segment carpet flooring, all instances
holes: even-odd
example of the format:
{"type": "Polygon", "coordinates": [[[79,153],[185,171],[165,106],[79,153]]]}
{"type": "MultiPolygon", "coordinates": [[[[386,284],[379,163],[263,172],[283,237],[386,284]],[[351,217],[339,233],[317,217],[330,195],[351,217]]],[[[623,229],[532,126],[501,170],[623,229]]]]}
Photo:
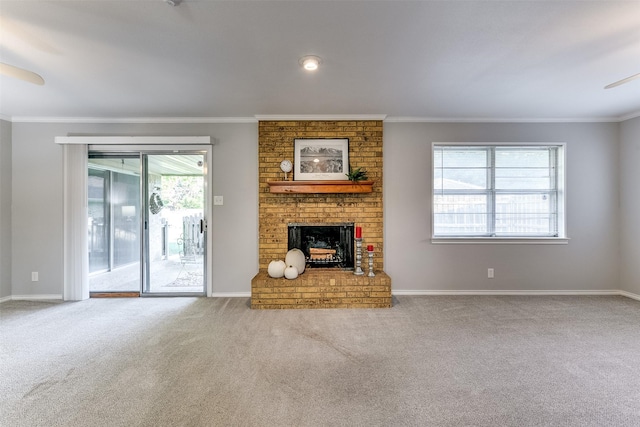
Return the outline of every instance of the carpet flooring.
{"type": "Polygon", "coordinates": [[[79,302],[45,302],[11,301],[0,304],[0,425],[7,426],[640,426],[640,302],[617,296],[476,296],[430,297],[404,296],[395,298],[392,309],[312,310],[250,310],[248,298],[164,298],[96,299],[79,302]]]}

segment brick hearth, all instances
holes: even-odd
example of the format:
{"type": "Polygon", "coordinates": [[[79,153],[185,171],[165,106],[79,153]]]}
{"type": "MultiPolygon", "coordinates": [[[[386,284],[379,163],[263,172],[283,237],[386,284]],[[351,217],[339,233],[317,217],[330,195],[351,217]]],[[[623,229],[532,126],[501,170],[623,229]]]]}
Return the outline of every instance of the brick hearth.
{"type": "Polygon", "coordinates": [[[319,269],[307,270],[295,280],[290,280],[283,278],[276,279],[269,277],[266,272],[262,271],[252,279],[252,290],[251,307],[255,309],[317,308],[386,308],[391,307],[391,278],[383,272],[376,273],[376,277],[356,276],[351,272],[319,269]]]}

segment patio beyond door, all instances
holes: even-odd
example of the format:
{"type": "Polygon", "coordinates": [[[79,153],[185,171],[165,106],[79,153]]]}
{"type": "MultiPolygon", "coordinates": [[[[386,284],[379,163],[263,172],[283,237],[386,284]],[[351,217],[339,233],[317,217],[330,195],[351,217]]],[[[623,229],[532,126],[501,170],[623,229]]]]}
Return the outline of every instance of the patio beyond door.
{"type": "Polygon", "coordinates": [[[204,295],[206,287],[206,171],[207,153],[107,153],[89,152],[89,229],[90,291],[94,296],[98,293],[135,293],[145,295],[204,295]]]}

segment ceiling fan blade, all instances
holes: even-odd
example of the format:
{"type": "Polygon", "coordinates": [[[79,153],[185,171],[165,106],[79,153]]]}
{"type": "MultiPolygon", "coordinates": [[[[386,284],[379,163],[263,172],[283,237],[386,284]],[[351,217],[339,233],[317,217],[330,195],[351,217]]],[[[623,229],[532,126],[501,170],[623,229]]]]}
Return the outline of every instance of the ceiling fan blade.
{"type": "Polygon", "coordinates": [[[613,88],[626,83],[635,79],[640,78],[640,73],[633,75],[624,79],[617,81],[606,86],[603,88],[608,89],[613,88]]]}
{"type": "Polygon", "coordinates": [[[39,75],[33,72],[24,69],[0,62],[0,74],[1,74],[16,78],[38,85],[44,85],[44,79],[39,75]]]}

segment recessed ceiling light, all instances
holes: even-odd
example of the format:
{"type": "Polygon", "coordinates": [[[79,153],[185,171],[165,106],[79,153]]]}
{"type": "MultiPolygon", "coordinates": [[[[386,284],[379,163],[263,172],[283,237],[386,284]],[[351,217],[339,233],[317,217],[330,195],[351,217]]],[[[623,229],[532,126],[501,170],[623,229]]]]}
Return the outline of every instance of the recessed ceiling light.
{"type": "Polygon", "coordinates": [[[310,55],[300,58],[299,63],[305,70],[309,71],[313,71],[317,69],[322,61],[322,59],[317,56],[310,55]]]}

